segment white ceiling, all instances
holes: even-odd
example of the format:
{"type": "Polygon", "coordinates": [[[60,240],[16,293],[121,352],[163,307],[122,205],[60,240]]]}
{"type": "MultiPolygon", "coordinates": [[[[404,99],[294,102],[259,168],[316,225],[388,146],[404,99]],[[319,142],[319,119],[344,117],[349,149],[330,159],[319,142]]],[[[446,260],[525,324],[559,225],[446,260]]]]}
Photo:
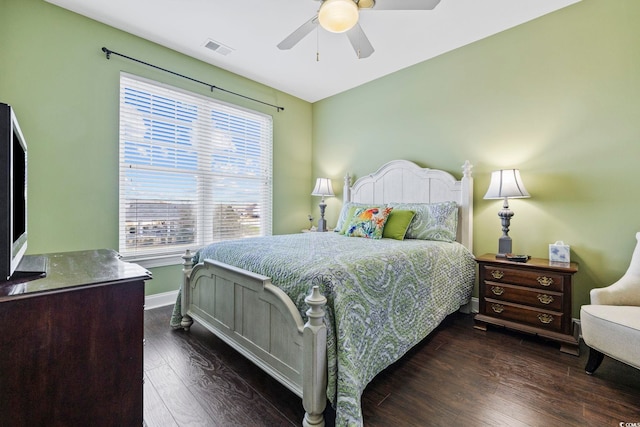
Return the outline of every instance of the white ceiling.
{"type": "MultiPolygon", "coordinates": [[[[315,30],[290,50],[280,50],[275,46],[297,28],[316,14],[320,4],[318,0],[45,0],[51,3],[261,83],[310,102],[314,102],[423,61],[575,3],[580,0],[442,0],[434,10],[425,11],[361,10],[359,23],[376,50],[369,58],[358,59],[345,34],[334,34],[321,29],[315,30]],[[204,47],[209,39],[233,49],[225,56],[204,47]]],[[[106,45],[110,49],[127,55],[126,46],[106,45]]],[[[172,64],[154,64],[171,69],[172,64]]]]}

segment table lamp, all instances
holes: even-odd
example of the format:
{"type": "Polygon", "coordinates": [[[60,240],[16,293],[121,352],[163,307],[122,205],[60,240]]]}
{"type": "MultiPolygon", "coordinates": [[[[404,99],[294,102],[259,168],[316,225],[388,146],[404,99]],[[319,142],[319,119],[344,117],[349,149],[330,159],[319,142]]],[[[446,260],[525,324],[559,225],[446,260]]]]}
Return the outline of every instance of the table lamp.
{"type": "Polygon", "coordinates": [[[326,222],[324,215],[326,206],[325,201],[325,197],[329,197],[334,196],[332,185],[330,179],[326,178],[317,178],[315,187],[310,195],[316,196],[320,196],[322,197],[321,201],[319,205],[320,209],[321,217],[318,222],[318,231],[323,232],[327,231],[326,222]]]}
{"type": "Polygon", "coordinates": [[[511,217],[514,217],[514,212],[509,209],[508,198],[528,198],[530,196],[524,186],[518,169],[506,169],[492,172],[489,187],[483,199],[504,199],[503,208],[497,213],[501,219],[503,235],[499,239],[499,246],[497,258],[506,258],[506,254],[512,254],[512,240],[508,235],[511,217]]]}

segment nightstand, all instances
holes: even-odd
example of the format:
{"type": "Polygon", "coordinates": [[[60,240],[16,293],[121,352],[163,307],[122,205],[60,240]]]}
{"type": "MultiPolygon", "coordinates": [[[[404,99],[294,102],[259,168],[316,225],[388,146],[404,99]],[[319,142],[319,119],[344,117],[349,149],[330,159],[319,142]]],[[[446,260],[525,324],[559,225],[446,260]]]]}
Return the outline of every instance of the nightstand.
{"type": "Polygon", "coordinates": [[[550,263],[548,259],[532,258],[527,262],[514,262],[495,257],[495,254],[486,254],[475,258],[479,268],[479,312],[475,317],[475,328],[483,330],[490,324],[537,335],[560,343],[560,351],[579,356],[579,344],[577,331],[571,316],[572,308],[571,296],[572,284],[572,277],[578,270],[578,265],[572,262],[568,264],[550,263]]]}

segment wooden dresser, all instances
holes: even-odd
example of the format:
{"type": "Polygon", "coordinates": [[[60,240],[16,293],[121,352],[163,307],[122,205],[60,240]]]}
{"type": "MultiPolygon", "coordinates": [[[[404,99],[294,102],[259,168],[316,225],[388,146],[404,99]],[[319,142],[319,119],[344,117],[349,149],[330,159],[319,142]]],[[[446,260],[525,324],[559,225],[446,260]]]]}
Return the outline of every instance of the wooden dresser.
{"type": "Polygon", "coordinates": [[[486,331],[487,323],[541,336],[560,342],[560,351],[578,356],[579,350],[577,332],[571,316],[572,312],[571,292],[572,288],[572,276],[579,270],[576,263],[565,264],[551,263],[546,259],[532,258],[526,263],[509,261],[496,258],[494,254],[486,254],[476,258],[479,268],[479,312],[475,317],[475,327],[486,331]]]}
{"type": "Polygon", "coordinates": [[[0,322],[3,326],[0,341],[0,426],[141,426],[143,422],[143,365],[144,281],[150,278],[150,273],[139,265],[122,262],[118,254],[110,249],[42,255],[48,265],[46,277],[33,280],[21,279],[0,283],[0,322]]]}

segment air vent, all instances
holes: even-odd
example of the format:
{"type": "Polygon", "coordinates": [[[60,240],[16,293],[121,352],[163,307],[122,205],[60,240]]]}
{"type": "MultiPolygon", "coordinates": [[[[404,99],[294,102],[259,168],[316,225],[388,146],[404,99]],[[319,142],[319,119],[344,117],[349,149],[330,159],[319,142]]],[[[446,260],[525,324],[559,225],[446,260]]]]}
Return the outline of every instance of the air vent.
{"type": "Polygon", "coordinates": [[[204,46],[209,49],[220,54],[225,56],[234,51],[233,50],[233,49],[218,42],[208,39],[204,46]]]}

